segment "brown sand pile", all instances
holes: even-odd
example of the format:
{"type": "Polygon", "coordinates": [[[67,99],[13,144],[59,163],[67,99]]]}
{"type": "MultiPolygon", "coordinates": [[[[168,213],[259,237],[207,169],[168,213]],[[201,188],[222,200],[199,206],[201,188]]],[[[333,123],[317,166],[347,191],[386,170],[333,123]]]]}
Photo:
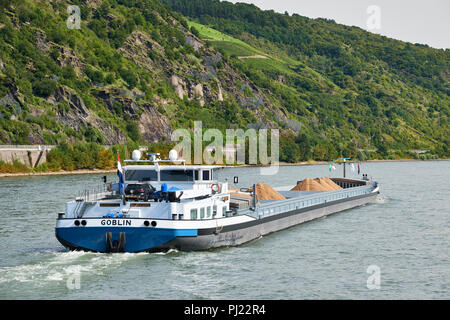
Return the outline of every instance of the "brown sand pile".
{"type": "MultiPolygon", "coordinates": [[[[256,192],[258,200],[285,200],[286,198],[282,195],[266,184],[265,184],[260,183],[256,184],[256,192]]],[[[230,194],[232,196],[252,199],[252,197],[251,193],[243,192],[237,189],[231,188],[229,188],[230,194]]],[[[254,188],[249,188],[247,190],[252,193],[253,189],[254,188]]]]}
{"type": "Polygon", "coordinates": [[[321,177],[323,178],[319,178],[313,179],[316,181],[328,190],[330,191],[334,190],[338,190],[342,189],[342,188],[327,177],[321,177]]]}
{"type": "Polygon", "coordinates": [[[258,200],[285,200],[286,198],[282,195],[273,189],[273,188],[266,184],[265,184],[260,183],[256,184],[256,192],[258,200]]]}
{"type": "Polygon", "coordinates": [[[343,188],[341,187],[332,180],[331,179],[327,177],[323,177],[324,180],[328,182],[328,184],[329,184],[335,188],[335,190],[340,190],[343,188]]]}
{"type": "Polygon", "coordinates": [[[326,191],[329,189],[327,188],[326,188],[318,182],[310,178],[307,178],[297,184],[296,186],[291,189],[291,191],[326,191]]]}

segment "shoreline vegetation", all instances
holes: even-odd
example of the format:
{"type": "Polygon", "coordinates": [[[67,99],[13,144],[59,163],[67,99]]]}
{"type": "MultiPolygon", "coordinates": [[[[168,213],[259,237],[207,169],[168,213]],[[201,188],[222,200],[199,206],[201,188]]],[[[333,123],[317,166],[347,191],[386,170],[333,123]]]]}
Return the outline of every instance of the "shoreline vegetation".
{"type": "MultiPolygon", "coordinates": [[[[0,161],[0,177],[35,176],[42,176],[80,174],[111,173],[116,172],[118,156],[122,163],[126,159],[130,159],[131,154],[130,150],[145,148],[149,153],[159,153],[162,158],[168,158],[169,151],[176,147],[174,142],[158,142],[145,146],[141,146],[137,143],[129,141],[129,143],[122,145],[103,146],[97,143],[89,143],[61,144],[47,152],[45,161],[32,169],[17,159],[12,162],[0,161]]],[[[359,150],[354,147],[344,149],[331,155],[313,153],[311,146],[305,146],[300,150],[300,146],[285,145],[281,143],[278,162],[280,166],[303,165],[329,164],[344,156],[351,158],[353,162],[386,161],[443,160],[448,160],[449,158],[439,156],[430,152],[419,154],[412,152],[391,151],[387,150],[380,152],[380,150],[373,151],[359,150]]],[[[261,164],[235,164],[227,165],[233,167],[261,167],[261,164]]],[[[249,155],[250,147],[246,146],[245,155],[249,155]]],[[[205,141],[202,146],[203,151],[207,146],[205,141]]],[[[246,156],[245,162],[249,161],[246,156]]],[[[192,155],[195,150],[191,150],[192,155]]]]}
{"type": "MultiPolygon", "coordinates": [[[[112,169],[89,169],[67,170],[40,172],[32,171],[26,172],[4,173],[0,173],[0,178],[15,177],[23,177],[46,176],[76,175],[83,174],[91,174],[114,173],[117,171],[117,167],[112,169]]],[[[372,160],[368,160],[362,161],[356,160],[352,162],[364,163],[365,162],[400,162],[423,161],[450,161],[450,159],[376,159],[372,160]]],[[[292,163],[281,162],[277,165],[282,166],[297,166],[320,165],[326,165],[332,163],[329,161],[300,161],[302,162],[292,163]]],[[[251,165],[246,164],[242,165],[224,165],[229,168],[252,167],[264,167],[261,165],[251,165]]],[[[351,163],[352,161],[348,162],[351,163]]]]}

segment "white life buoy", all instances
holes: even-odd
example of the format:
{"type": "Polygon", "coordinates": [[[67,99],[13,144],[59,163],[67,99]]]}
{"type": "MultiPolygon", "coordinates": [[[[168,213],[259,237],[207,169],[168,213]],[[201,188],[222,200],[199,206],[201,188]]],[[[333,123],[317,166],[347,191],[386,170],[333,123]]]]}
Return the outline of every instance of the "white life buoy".
{"type": "Polygon", "coordinates": [[[218,184],[212,184],[211,187],[212,191],[216,193],[219,193],[220,191],[220,185],[218,184]]]}

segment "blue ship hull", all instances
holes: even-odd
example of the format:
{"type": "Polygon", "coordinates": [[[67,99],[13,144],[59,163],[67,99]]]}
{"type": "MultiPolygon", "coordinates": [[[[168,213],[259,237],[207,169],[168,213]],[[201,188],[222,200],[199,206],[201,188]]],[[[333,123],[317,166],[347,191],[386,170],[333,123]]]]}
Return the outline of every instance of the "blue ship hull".
{"type": "Polygon", "coordinates": [[[60,243],[72,250],[84,250],[98,252],[131,252],[156,251],[167,243],[172,241],[178,237],[197,237],[197,229],[171,229],[157,228],[135,227],[89,227],[85,228],[75,227],[63,227],[61,228],[56,228],[56,237],[60,243]],[[110,243],[113,244],[113,248],[107,246],[110,238],[110,243]],[[121,245],[120,251],[117,246],[121,245]]]}

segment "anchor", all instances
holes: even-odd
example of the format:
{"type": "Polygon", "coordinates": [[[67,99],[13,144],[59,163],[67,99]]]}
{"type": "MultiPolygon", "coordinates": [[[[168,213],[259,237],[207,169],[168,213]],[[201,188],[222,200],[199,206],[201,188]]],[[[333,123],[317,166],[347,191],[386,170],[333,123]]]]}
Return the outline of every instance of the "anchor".
{"type": "Polygon", "coordinates": [[[106,251],[107,253],[111,253],[124,252],[125,243],[126,241],[125,236],[125,232],[120,232],[120,239],[119,241],[115,240],[112,240],[112,236],[111,232],[107,232],[106,235],[106,251]]]}
{"type": "Polygon", "coordinates": [[[223,228],[223,224],[222,226],[217,226],[215,231],[214,234],[217,235],[221,232],[222,232],[223,228]]]}

